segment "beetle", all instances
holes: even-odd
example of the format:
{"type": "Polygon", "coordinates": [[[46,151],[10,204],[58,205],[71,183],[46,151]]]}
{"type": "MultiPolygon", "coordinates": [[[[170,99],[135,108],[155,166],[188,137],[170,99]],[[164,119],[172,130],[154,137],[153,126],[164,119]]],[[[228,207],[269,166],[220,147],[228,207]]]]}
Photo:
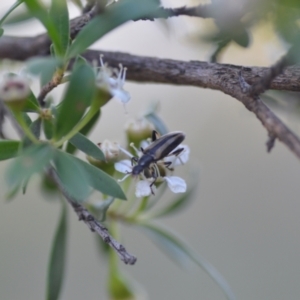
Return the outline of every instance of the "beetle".
{"type": "MultiPolygon", "coordinates": [[[[159,174],[158,168],[156,164],[159,161],[168,156],[174,155],[177,156],[184,150],[184,148],[180,148],[173,151],[185,138],[185,134],[179,131],[171,132],[160,137],[158,137],[158,133],[154,130],[152,133],[152,143],[144,149],[140,148],[143,154],[140,158],[134,157],[132,159],[132,163],[135,162],[137,163],[132,169],[131,175],[137,176],[144,171],[146,173],[146,177],[153,177],[154,181],[151,183],[150,188],[154,184],[159,174]]],[[[164,162],[165,166],[169,169],[172,162],[164,162]]]]}

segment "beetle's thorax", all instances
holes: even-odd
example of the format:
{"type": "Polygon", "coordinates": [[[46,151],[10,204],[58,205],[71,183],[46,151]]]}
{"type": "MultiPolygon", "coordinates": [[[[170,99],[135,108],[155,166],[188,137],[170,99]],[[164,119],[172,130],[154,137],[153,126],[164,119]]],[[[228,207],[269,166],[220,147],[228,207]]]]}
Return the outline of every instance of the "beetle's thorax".
{"type": "Polygon", "coordinates": [[[143,155],[142,156],[139,160],[137,165],[133,167],[132,172],[133,175],[137,175],[141,173],[145,168],[149,167],[150,164],[154,161],[154,157],[150,154],[147,154],[147,153],[143,155]]]}

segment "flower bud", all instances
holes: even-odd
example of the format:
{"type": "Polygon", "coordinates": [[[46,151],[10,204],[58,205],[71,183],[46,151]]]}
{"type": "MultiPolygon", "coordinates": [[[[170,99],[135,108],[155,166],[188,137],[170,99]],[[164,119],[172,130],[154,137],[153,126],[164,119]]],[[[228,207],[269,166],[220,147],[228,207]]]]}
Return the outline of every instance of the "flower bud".
{"type": "Polygon", "coordinates": [[[4,77],[0,85],[0,97],[3,102],[13,110],[16,111],[21,111],[24,106],[31,92],[28,81],[25,78],[18,75],[12,75],[14,76],[10,76],[4,77]]]}
{"type": "Polygon", "coordinates": [[[100,69],[97,75],[96,80],[96,101],[99,101],[100,106],[105,105],[110,99],[115,98],[125,105],[130,100],[130,96],[128,92],[123,89],[125,82],[126,73],[126,69],[121,64],[119,69],[112,69],[106,66],[103,62],[102,57],[100,57],[100,69]]]}
{"type": "Polygon", "coordinates": [[[119,144],[116,142],[112,142],[108,140],[104,140],[103,142],[98,144],[104,155],[105,159],[105,161],[98,160],[90,156],[87,156],[87,160],[93,165],[99,168],[110,175],[114,175],[113,174],[115,170],[114,167],[114,163],[120,159],[121,155],[120,149],[119,148],[119,144]]]}
{"type": "Polygon", "coordinates": [[[146,140],[151,137],[154,128],[152,124],[144,118],[140,118],[142,119],[134,119],[127,122],[125,126],[125,129],[127,137],[128,144],[129,146],[132,142],[137,148],[141,143],[141,142],[146,140]]]}

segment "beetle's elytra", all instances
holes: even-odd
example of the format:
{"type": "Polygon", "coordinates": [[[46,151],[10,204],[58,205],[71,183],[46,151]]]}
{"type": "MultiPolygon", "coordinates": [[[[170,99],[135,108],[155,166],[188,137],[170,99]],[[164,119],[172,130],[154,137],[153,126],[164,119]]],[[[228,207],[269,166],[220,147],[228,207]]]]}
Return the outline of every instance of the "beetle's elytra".
{"type": "MultiPolygon", "coordinates": [[[[157,138],[157,132],[153,130],[152,137],[152,143],[146,148],[141,150],[143,154],[140,158],[136,158],[132,159],[138,163],[133,167],[132,172],[133,175],[137,175],[144,171],[145,169],[149,168],[151,164],[155,164],[157,161],[161,160],[166,157],[172,155],[178,155],[182,152],[183,148],[180,148],[173,151],[185,138],[185,134],[183,132],[177,131],[169,133],[157,138]]],[[[154,170],[151,173],[154,178],[154,182],[151,184],[152,186],[156,179],[158,175],[154,170]]],[[[171,163],[165,163],[166,167],[170,166],[171,163]]]]}

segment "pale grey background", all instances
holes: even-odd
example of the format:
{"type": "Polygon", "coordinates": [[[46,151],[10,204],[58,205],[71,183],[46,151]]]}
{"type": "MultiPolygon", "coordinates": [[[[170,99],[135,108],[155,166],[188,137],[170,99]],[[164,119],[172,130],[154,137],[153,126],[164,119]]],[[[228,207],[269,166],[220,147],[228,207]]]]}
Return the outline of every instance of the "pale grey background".
{"type": "MultiPolygon", "coordinates": [[[[278,142],[271,154],[267,154],[265,148],[267,134],[257,119],[235,100],[218,92],[188,87],[126,83],[126,89],[132,94],[132,100],[128,107],[129,115],[124,114],[123,106],[113,101],[104,108],[101,122],[91,137],[95,143],[107,138],[122,141],[123,125],[129,116],[136,116],[143,112],[154,99],[161,102],[161,115],[171,130],[181,130],[187,133],[186,142],[191,146],[191,161],[199,165],[201,176],[197,196],[192,204],[184,212],[163,220],[164,224],[178,233],[217,268],[229,282],[239,299],[295,300],[300,298],[300,290],[299,193],[300,166],[296,157],[278,142]]],[[[0,214],[0,300],[28,300],[44,298],[46,271],[50,246],[60,207],[56,201],[45,201],[45,197],[32,181],[26,195],[20,195],[10,203],[5,203],[3,174],[6,164],[1,162],[0,214]]],[[[123,241],[127,249],[139,256],[136,266],[124,266],[124,270],[147,290],[148,299],[225,299],[219,289],[203,271],[194,266],[188,271],[182,270],[162,254],[141,234],[132,228],[125,228],[123,241]]],[[[130,23],[114,31],[93,47],[98,48],[123,51],[135,54],[190,60],[206,60],[211,49],[207,46],[191,43],[187,38],[193,25],[203,29],[205,22],[184,18],[169,21],[171,32],[167,33],[163,24],[151,22],[130,23]]],[[[106,299],[104,287],[106,267],[106,262],[99,258],[92,235],[82,223],[78,222],[74,214],[70,211],[70,231],[67,276],[61,299],[106,299]]],[[[253,47],[246,51],[237,47],[231,47],[223,58],[223,62],[250,65],[268,65],[279,56],[276,39],[268,34],[269,30],[256,30],[253,47]]],[[[15,26],[7,29],[8,34],[31,35],[44,30],[35,23],[27,23],[22,28],[15,26]]],[[[298,125],[288,113],[284,116],[298,133],[298,125]]],[[[5,7],[14,1],[1,1],[0,6],[5,7]]],[[[169,4],[178,5],[185,1],[169,1],[169,4]]]]}

